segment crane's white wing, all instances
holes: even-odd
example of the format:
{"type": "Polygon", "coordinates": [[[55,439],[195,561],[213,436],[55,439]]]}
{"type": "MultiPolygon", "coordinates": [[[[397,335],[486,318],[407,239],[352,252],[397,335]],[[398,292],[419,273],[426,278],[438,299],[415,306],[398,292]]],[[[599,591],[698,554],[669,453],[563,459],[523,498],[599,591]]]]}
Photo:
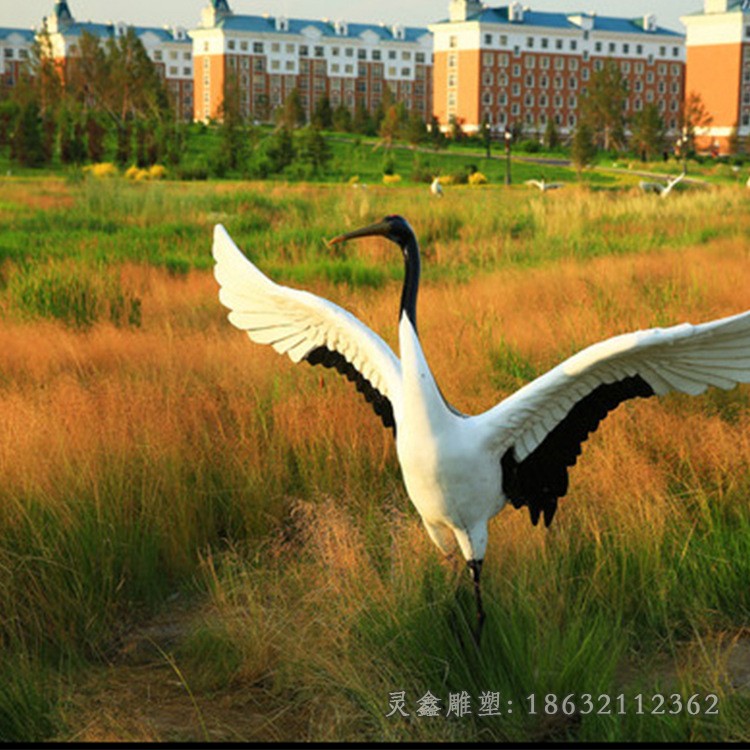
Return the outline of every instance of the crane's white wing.
{"type": "Polygon", "coordinates": [[[376,334],[350,313],[337,305],[316,295],[277,284],[267,277],[244,256],[222,225],[217,225],[214,234],[213,255],[216,262],[214,273],[220,286],[219,299],[230,311],[228,320],[238,328],[245,331],[253,342],[271,345],[277,352],[287,355],[295,363],[303,361],[335,368],[354,382],[387,426],[395,426],[401,410],[401,364],[388,345],[376,334]]]}
{"type": "Polygon", "coordinates": [[[487,446],[498,451],[503,469],[503,492],[518,506],[528,504],[534,523],[543,510],[547,524],[551,521],[557,499],[567,492],[567,467],[575,464],[581,445],[604,417],[622,401],[639,396],[663,395],[671,391],[700,395],[710,386],[728,389],[738,383],[750,382],[750,311],[738,315],[699,325],[684,324],[666,329],[651,329],[617,336],[588,347],[524,387],[489,411],[473,418],[487,446]]]}

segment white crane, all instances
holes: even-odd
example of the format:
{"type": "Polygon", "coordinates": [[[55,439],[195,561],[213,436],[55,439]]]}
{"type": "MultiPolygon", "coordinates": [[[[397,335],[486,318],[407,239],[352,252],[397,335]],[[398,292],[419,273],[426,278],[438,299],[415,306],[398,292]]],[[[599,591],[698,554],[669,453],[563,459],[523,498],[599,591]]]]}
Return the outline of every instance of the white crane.
{"type": "Polygon", "coordinates": [[[661,198],[666,198],[672,190],[687,174],[684,172],[673,178],[668,178],[666,185],[662,183],[641,181],[639,184],[641,190],[646,193],[652,193],[660,195],[661,198]]]}
{"type": "Polygon", "coordinates": [[[399,337],[400,360],[378,335],[343,308],[314,294],[273,283],[245,257],[220,224],[215,230],[213,252],[221,302],[230,309],[229,320],[257,343],[269,345],[292,360],[334,368],[352,380],[387,428],[393,428],[404,483],[432,541],[447,555],[456,541],[473,577],[478,619],[475,637],[478,642],[484,617],[480,587],[480,573],[487,546],[488,521],[509,502],[516,508],[527,507],[534,526],[542,515],[548,527],[568,486],[568,468],[575,464],[583,443],[607,414],[624,400],[678,391],[698,396],[710,385],[726,389],[750,379],[750,312],[698,325],[685,324],[619,335],[586,348],[480,415],[468,416],[453,408],[444,398],[430,370],[418,337],[416,310],[421,261],[417,241],[409,224],[400,216],[389,216],[379,223],[333,238],[332,243],[379,234],[400,246],[406,267],[400,306],[399,337]]]}
{"type": "Polygon", "coordinates": [[[443,190],[442,185],[440,181],[440,176],[435,176],[430,186],[430,191],[432,195],[442,198],[443,196],[443,190]]]}
{"type": "Polygon", "coordinates": [[[525,181],[525,184],[536,187],[542,192],[546,192],[546,191],[560,188],[564,187],[564,183],[556,182],[548,183],[543,178],[539,180],[531,179],[525,181]]]}

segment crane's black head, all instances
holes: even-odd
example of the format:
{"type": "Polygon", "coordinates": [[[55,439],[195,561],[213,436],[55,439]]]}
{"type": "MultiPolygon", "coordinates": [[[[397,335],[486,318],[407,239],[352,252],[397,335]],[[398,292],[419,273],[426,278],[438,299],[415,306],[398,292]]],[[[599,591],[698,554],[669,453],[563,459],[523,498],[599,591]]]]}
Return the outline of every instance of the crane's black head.
{"type": "Polygon", "coordinates": [[[402,249],[405,265],[405,274],[401,302],[401,314],[407,315],[416,330],[416,303],[419,284],[420,270],[420,261],[418,244],[414,232],[406,220],[398,215],[389,215],[379,222],[345,234],[340,235],[330,240],[328,244],[335,244],[352,239],[370,236],[382,236],[398,245],[402,249]]]}
{"type": "Polygon", "coordinates": [[[398,215],[391,215],[386,217],[381,221],[351,232],[334,237],[328,244],[335,244],[352,239],[370,236],[382,236],[399,245],[404,250],[411,246],[416,247],[416,239],[413,230],[405,219],[398,215]]]}

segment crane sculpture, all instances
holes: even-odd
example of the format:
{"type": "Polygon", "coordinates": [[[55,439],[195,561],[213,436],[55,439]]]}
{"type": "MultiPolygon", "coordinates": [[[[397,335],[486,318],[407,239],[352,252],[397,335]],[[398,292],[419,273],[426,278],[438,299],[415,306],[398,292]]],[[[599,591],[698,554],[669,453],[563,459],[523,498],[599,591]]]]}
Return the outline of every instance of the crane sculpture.
{"type": "Polygon", "coordinates": [[[750,311],[699,325],[686,324],[622,334],[587,347],[480,415],[468,416],[447,403],[430,369],[418,335],[417,305],[420,277],[420,253],[415,234],[405,218],[390,215],[382,221],[335,237],[330,244],[380,235],[400,247],[405,267],[399,314],[399,359],[381,337],[340,306],[313,294],[274,283],[243,255],[220,224],[215,230],[213,250],[220,300],[229,310],[229,321],[258,344],[267,344],[294,361],[336,369],[354,383],[386,427],[392,430],[406,490],[433,542],[447,555],[457,543],[473,579],[477,616],[475,636],[478,643],[485,617],[479,579],[488,544],[488,521],[509,503],[516,508],[526,507],[535,526],[541,517],[548,527],[568,486],[568,469],[576,463],[583,443],[607,414],[628,398],[659,396],[672,391],[698,395],[711,386],[727,389],[750,380],[750,311]]]}

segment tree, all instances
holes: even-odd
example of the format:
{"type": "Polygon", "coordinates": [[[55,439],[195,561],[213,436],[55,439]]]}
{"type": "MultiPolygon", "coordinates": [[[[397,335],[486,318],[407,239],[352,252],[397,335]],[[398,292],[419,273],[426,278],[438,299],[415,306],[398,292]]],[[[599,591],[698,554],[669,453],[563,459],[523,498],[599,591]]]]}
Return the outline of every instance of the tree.
{"type": "Polygon", "coordinates": [[[353,122],[353,128],[354,132],[363,135],[375,135],[374,121],[361,100],[357,102],[353,122]]]}
{"type": "Polygon", "coordinates": [[[687,138],[687,144],[680,147],[687,148],[687,152],[695,150],[695,141],[696,131],[708,128],[712,123],[714,119],[706,107],[699,93],[695,91],[692,91],[687,94],[682,103],[679,114],[678,122],[680,130],[683,136],[687,138]]]}
{"type": "Polygon", "coordinates": [[[303,163],[308,165],[311,173],[317,175],[323,171],[331,159],[331,151],[329,146],[321,132],[316,126],[310,125],[302,130],[298,142],[297,158],[303,163]]]}
{"type": "Polygon", "coordinates": [[[332,116],[332,124],[334,129],[341,132],[350,132],[353,127],[353,122],[351,113],[347,107],[342,104],[335,109],[332,116]]]}
{"type": "Polygon", "coordinates": [[[84,162],[86,157],[85,129],[80,110],[69,105],[63,107],[60,111],[58,124],[60,159],[63,164],[80,164],[84,162]]]}
{"type": "Polygon", "coordinates": [[[592,75],[587,94],[583,97],[581,109],[582,117],[589,128],[597,144],[606,151],[624,147],[625,131],[624,105],[627,95],[627,90],[619,66],[612,61],[608,61],[603,68],[592,75]]]}
{"type": "Polygon", "coordinates": [[[222,166],[234,170],[246,161],[247,153],[248,139],[241,107],[241,93],[239,79],[235,72],[226,77],[222,102],[219,112],[221,123],[219,128],[220,136],[219,159],[222,166]]]}
{"type": "Polygon", "coordinates": [[[429,130],[430,140],[434,149],[438,150],[444,148],[447,143],[446,137],[441,128],[437,117],[433,115],[430,122],[429,130]]]}
{"type": "Polygon", "coordinates": [[[558,132],[555,125],[554,118],[548,116],[543,137],[544,145],[548,150],[554,150],[559,144],[560,140],[558,132]]]}
{"type": "Polygon", "coordinates": [[[464,137],[464,132],[462,128],[461,121],[454,115],[450,115],[449,125],[451,137],[454,142],[460,142],[464,137]]]}
{"type": "Polygon", "coordinates": [[[86,138],[86,148],[89,161],[96,163],[102,162],[104,158],[106,129],[97,113],[90,111],[87,115],[85,124],[86,138]]]}
{"type": "Polygon", "coordinates": [[[631,147],[639,154],[643,160],[651,160],[663,152],[665,143],[665,127],[657,106],[653,103],[648,105],[634,115],[631,120],[631,147]]]}
{"type": "Polygon", "coordinates": [[[379,135],[387,149],[390,148],[394,139],[398,136],[401,124],[398,110],[395,105],[391,105],[386,112],[381,122],[379,129],[379,135]]]}
{"type": "Polygon", "coordinates": [[[585,122],[580,122],[574,134],[571,146],[571,158],[580,178],[582,170],[591,163],[596,154],[596,147],[591,127],[585,122]]]}
{"type": "Polygon", "coordinates": [[[416,146],[425,141],[428,136],[427,127],[422,117],[417,112],[413,112],[409,117],[406,127],[406,136],[408,141],[411,145],[416,146]]]}
{"type": "Polygon", "coordinates": [[[333,125],[333,112],[329,98],[325,96],[317,102],[312,119],[313,124],[320,129],[331,129],[333,125]]]}
{"type": "Polygon", "coordinates": [[[281,114],[281,124],[289,130],[293,130],[304,125],[306,121],[306,117],[299,92],[295,87],[285,99],[281,114]]]}
{"type": "Polygon", "coordinates": [[[272,172],[279,172],[294,162],[296,155],[291,129],[283,125],[270,137],[267,146],[267,152],[270,163],[270,168],[272,172]]]}
{"type": "Polygon", "coordinates": [[[43,121],[39,106],[36,101],[31,100],[23,106],[18,116],[12,138],[11,157],[22,165],[32,167],[39,167],[45,164],[47,160],[47,152],[45,148],[45,139],[43,127],[43,121]]]}

